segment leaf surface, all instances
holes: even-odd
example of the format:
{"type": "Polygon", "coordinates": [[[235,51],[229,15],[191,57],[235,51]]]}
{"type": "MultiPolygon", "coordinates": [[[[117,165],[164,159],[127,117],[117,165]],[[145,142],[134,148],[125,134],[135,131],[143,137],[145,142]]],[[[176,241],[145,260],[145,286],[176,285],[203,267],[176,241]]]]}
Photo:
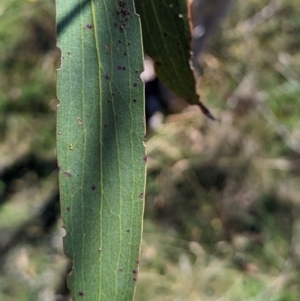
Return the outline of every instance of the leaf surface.
{"type": "Polygon", "coordinates": [[[213,120],[213,117],[206,107],[199,101],[199,96],[196,91],[196,83],[194,74],[190,66],[191,52],[191,34],[188,19],[188,13],[187,0],[146,0],[136,0],[136,5],[137,11],[141,18],[143,33],[143,40],[145,53],[153,59],[155,66],[155,70],[158,77],[167,87],[180,97],[184,99],[190,104],[194,104],[198,105],[204,114],[213,120]]]}
{"type": "Polygon", "coordinates": [[[68,280],[68,285],[71,291],[73,300],[103,301],[122,300],[132,300],[136,281],[142,229],[143,207],[145,179],[145,149],[143,145],[144,133],[144,85],[140,78],[143,67],[143,58],[140,23],[139,18],[135,13],[132,1],[56,0],[58,45],[61,50],[62,65],[58,73],[58,96],[59,100],[57,126],[57,143],[58,163],[60,172],[59,179],[62,218],[66,234],[64,241],[65,254],[73,260],[73,268],[68,280]]]}

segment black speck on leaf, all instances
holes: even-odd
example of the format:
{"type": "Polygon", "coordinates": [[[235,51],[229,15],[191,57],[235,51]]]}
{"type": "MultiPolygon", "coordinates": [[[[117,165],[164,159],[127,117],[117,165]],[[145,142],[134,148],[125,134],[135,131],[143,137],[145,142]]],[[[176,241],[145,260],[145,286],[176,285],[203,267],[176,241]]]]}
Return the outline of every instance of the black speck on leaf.
{"type": "Polygon", "coordinates": [[[65,209],[69,212],[70,211],[70,207],[68,207],[65,209]]]}
{"type": "Polygon", "coordinates": [[[71,177],[72,176],[70,172],[69,171],[65,171],[64,174],[69,177],[71,177]]]}
{"type": "Polygon", "coordinates": [[[88,24],[87,23],[86,28],[91,29],[93,28],[93,25],[92,24],[88,24]]]}
{"type": "Polygon", "coordinates": [[[126,69],[125,65],[124,67],[123,65],[122,70],[125,71],[126,69]]]}
{"type": "Polygon", "coordinates": [[[143,158],[143,160],[146,164],[147,162],[147,156],[146,154],[143,158]]]}
{"type": "Polygon", "coordinates": [[[84,296],[84,292],[83,291],[79,291],[78,295],[80,296],[84,296]]]}
{"type": "Polygon", "coordinates": [[[92,190],[96,190],[96,186],[94,185],[92,185],[91,188],[92,190]]]}
{"type": "Polygon", "coordinates": [[[106,80],[109,80],[110,78],[108,74],[106,74],[105,77],[106,80]]]}
{"type": "Polygon", "coordinates": [[[125,8],[126,4],[124,1],[119,1],[119,5],[121,8],[125,8]]]}
{"type": "Polygon", "coordinates": [[[135,102],[137,102],[137,99],[135,98],[132,100],[135,102]]]}
{"type": "Polygon", "coordinates": [[[134,82],[133,87],[137,87],[137,83],[135,83],[134,82]]]}

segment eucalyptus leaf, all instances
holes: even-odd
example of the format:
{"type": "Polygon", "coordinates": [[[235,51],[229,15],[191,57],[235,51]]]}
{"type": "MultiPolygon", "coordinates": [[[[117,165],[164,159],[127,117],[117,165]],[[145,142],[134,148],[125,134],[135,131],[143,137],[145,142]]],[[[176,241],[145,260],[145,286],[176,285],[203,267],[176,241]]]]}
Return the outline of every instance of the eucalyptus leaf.
{"type": "Polygon", "coordinates": [[[68,280],[68,285],[71,291],[73,300],[106,301],[117,300],[132,301],[137,277],[143,217],[146,155],[143,143],[144,135],[144,85],[140,78],[140,74],[143,70],[143,57],[140,22],[139,16],[135,14],[133,1],[56,0],[58,45],[61,50],[61,68],[58,72],[58,96],[59,100],[57,126],[57,142],[58,162],[60,171],[59,180],[62,218],[66,234],[64,241],[65,252],[73,261],[73,268],[68,280]]]}

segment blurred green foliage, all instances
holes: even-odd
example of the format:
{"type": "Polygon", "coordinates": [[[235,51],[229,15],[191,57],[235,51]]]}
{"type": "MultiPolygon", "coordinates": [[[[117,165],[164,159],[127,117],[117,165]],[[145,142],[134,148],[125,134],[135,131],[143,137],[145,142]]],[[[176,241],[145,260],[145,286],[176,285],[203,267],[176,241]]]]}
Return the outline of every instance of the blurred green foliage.
{"type": "MultiPolygon", "coordinates": [[[[300,135],[299,111],[300,67],[300,26],[297,0],[277,1],[237,0],[221,28],[213,37],[209,46],[200,58],[202,76],[198,86],[202,101],[211,108],[218,122],[207,121],[193,106],[178,114],[169,115],[157,133],[148,134],[148,176],[144,236],[136,300],[254,300],[293,301],[299,299],[300,231],[299,215],[300,135]]],[[[68,265],[62,251],[62,231],[59,220],[55,152],[55,112],[56,108],[55,69],[59,67],[59,51],[55,48],[54,3],[50,1],[24,1],[2,0],[0,6],[0,233],[0,300],[69,300],[65,284],[68,265]]]]}

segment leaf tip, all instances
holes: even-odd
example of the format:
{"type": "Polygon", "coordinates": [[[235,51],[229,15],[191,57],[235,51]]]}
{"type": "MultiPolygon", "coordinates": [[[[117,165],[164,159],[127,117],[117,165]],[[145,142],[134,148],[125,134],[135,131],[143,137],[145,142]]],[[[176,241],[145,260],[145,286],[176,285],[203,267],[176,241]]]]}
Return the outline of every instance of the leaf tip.
{"type": "Polygon", "coordinates": [[[199,106],[201,111],[205,116],[214,121],[216,120],[214,116],[212,114],[207,107],[200,102],[198,105],[199,106]]]}

